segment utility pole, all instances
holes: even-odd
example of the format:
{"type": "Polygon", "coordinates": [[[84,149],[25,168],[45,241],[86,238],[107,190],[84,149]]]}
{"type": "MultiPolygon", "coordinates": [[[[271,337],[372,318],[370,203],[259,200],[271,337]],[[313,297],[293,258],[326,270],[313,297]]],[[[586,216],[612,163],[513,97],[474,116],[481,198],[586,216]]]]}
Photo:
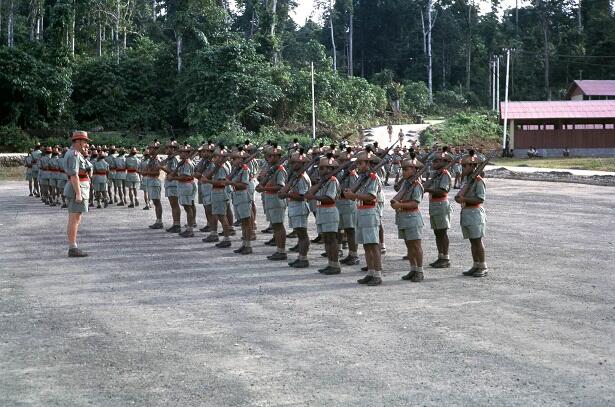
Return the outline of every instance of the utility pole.
{"type": "Polygon", "coordinates": [[[491,62],[490,60],[489,64],[491,71],[491,110],[495,111],[495,59],[495,55],[491,57],[491,62]]]}
{"type": "Polygon", "coordinates": [[[315,102],[314,81],[314,65],[312,61],[311,63],[311,83],[312,105],[312,136],[313,140],[316,140],[316,129],[315,110],[315,102]]]}
{"type": "Polygon", "coordinates": [[[508,124],[507,119],[508,121],[508,108],[509,86],[509,77],[510,57],[511,49],[506,49],[506,71],[505,94],[504,118],[504,126],[502,144],[503,150],[506,146],[507,130],[508,124]]]}
{"type": "Polygon", "coordinates": [[[500,73],[500,55],[496,55],[496,66],[497,64],[496,73],[496,112],[498,112],[499,114],[500,108],[499,104],[500,98],[500,81],[499,77],[500,73]]]}

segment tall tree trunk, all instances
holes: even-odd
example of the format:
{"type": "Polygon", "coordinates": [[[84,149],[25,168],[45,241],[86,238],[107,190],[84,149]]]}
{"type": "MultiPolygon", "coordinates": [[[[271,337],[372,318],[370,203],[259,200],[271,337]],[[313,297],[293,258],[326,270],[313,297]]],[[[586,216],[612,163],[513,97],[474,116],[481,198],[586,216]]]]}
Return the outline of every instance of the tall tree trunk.
{"type": "Polygon", "coordinates": [[[429,100],[429,104],[433,103],[433,80],[432,75],[433,71],[432,60],[432,24],[433,4],[433,0],[427,0],[427,17],[428,21],[427,32],[427,46],[428,68],[428,78],[429,100]]]}
{"type": "Polygon", "coordinates": [[[278,55],[277,44],[275,40],[276,25],[277,19],[277,0],[272,0],[272,11],[270,32],[271,40],[273,45],[272,50],[272,63],[275,65],[278,61],[278,55]]]}
{"type": "Polygon", "coordinates": [[[7,44],[10,48],[14,46],[14,0],[10,0],[9,7],[9,11],[7,23],[7,44]]]}
{"type": "Polygon", "coordinates": [[[577,27],[578,33],[582,33],[583,31],[582,11],[581,5],[582,1],[583,0],[579,0],[578,6],[577,9],[577,27]]]}
{"type": "Polygon", "coordinates": [[[76,17],[75,2],[73,2],[72,5],[72,9],[70,25],[70,46],[71,54],[74,58],[75,50],[75,33],[76,17]]]}
{"type": "Polygon", "coordinates": [[[330,28],[330,34],[332,47],[333,61],[333,70],[337,72],[337,55],[334,35],[333,18],[333,0],[330,0],[329,18],[330,28]]]}
{"type": "Polygon", "coordinates": [[[120,15],[121,11],[120,0],[116,0],[116,8],[115,25],[114,36],[113,38],[115,46],[116,60],[116,62],[119,66],[120,58],[120,44],[119,40],[120,26],[120,15]]]}
{"type": "Polygon", "coordinates": [[[177,72],[180,73],[182,69],[182,45],[183,37],[181,33],[176,33],[176,47],[177,67],[177,72]]]}
{"type": "Polygon", "coordinates": [[[544,79],[545,93],[547,100],[551,100],[551,94],[549,82],[549,55],[548,32],[548,23],[545,16],[543,20],[543,30],[544,52],[544,79]]]}
{"type": "Polygon", "coordinates": [[[152,0],[152,21],[156,21],[156,0],[152,0]]]}
{"type": "Polygon", "coordinates": [[[441,89],[444,90],[446,89],[446,48],[444,38],[442,41],[442,63],[441,61],[442,67],[442,82],[441,89]]]}
{"type": "Polygon", "coordinates": [[[472,37],[472,20],[471,22],[472,14],[472,3],[468,3],[468,15],[467,19],[468,27],[468,37],[466,43],[467,48],[466,63],[466,91],[469,92],[471,84],[471,59],[472,37]]]}
{"type": "Polygon", "coordinates": [[[3,38],[2,31],[2,25],[3,19],[2,15],[3,5],[3,0],[0,0],[0,43],[2,40],[2,36],[3,38]]]}
{"type": "Polygon", "coordinates": [[[352,9],[349,15],[349,36],[348,59],[348,76],[352,77],[353,75],[353,41],[354,27],[353,29],[354,23],[353,24],[354,18],[353,11],[352,9]]]}
{"type": "Polygon", "coordinates": [[[101,16],[100,10],[98,13],[97,29],[96,50],[96,56],[101,58],[102,54],[103,31],[102,25],[101,16]]]}

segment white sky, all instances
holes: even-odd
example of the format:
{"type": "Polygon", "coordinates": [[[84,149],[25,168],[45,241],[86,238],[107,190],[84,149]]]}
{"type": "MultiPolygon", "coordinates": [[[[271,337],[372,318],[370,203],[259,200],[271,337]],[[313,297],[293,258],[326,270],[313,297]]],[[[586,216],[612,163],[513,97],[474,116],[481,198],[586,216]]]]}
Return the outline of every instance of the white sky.
{"type": "MultiPolygon", "coordinates": [[[[313,11],[314,0],[296,0],[298,5],[295,9],[291,16],[298,25],[303,26],[313,11]]],[[[477,2],[480,6],[481,12],[486,12],[491,10],[490,1],[486,0],[477,0],[477,2]]],[[[501,4],[500,7],[502,11],[505,8],[510,8],[515,7],[515,0],[501,0],[501,4]]],[[[527,0],[518,0],[520,8],[530,2],[527,0]]],[[[314,12],[314,20],[319,21],[320,16],[320,12],[314,12]]]]}

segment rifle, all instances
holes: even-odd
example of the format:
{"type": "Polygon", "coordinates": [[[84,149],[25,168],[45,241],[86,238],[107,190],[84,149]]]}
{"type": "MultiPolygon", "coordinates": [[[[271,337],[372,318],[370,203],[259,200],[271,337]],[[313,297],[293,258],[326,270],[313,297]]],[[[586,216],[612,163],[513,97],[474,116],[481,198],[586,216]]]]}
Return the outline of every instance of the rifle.
{"type": "Polygon", "coordinates": [[[354,163],[355,159],[352,159],[352,161],[350,161],[334,170],[334,171],[325,178],[321,180],[316,184],[311,187],[309,192],[314,193],[324,186],[330,179],[332,177],[336,175],[342,171],[348,168],[352,164],[354,163]]]}
{"type": "Polygon", "coordinates": [[[398,193],[392,198],[390,202],[399,201],[406,191],[407,185],[413,185],[417,180],[421,178],[428,168],[429,166],[425,165],[417,171],[412,177],[403,180],[402,186],[400,188],[398,193]]]}
{"type": "Polygon", "coordinates": [[[290,187],[286,188],[290,191],[298,183],[300,178],[299,178],[301,174],[308,171],[320,158],[320,156],[315,156],[317,157],[314,157],[298,171],[294,172],[293,173],[287,184],[290,187]]]}
{"type": "Polygon", "coordinates": [[[229,180],[231,180],[236,176],[243,166],[247,164],[259,154],[262,149],[262,147],[258,147],[254,153],[244,158],[240,164],[234,168],[227,178],[229,180]]]}
{"type": "MultiPolygon", "coordinates": [[[[453,156],[453,158],[443,169],[448,171],[453,167],[451,166],[455,165],[460,157],[461,156],[453,156]]],[[[430,187],[432,182],[435,177],[431,177],[426,183],[424,187],[426,189],[430,187]]]]}
{"type": "Polygon", "coordinates": [[[489,160],[494,157],[490,156],[485,158],[482,162],[480,162],[470,175],[470,179],[458,193],[457,196],[462,198],[468,190],[471,185],[473,185],[476,179],[484,170],[487,164],[490,164],[489,160]]]}
{"type": "MultiPolygon", "coordinates": [[[[360,178],[357,182],[351,189],[352,192],[355,193],[363,186],[365,182],[369,177],[369,173],[363,173],[360,178]]],[[[381,168],[388,163],[384,160],[382,160],[377,166],[373,168],[370,172],[377,173],[380,168],[381,168]]],[[[391,147],[393,146],[392,144],[391,147]]]]}

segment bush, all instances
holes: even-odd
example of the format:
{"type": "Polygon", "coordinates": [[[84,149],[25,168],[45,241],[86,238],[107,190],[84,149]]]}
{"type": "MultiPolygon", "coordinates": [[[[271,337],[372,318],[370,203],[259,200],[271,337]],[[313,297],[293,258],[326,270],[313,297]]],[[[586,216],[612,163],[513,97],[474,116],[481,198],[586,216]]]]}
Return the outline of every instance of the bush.
{"type": "Polygon", "coordinates": [[[429,91],[427,86],[423,81],[415,82],[404,82],[405,92],[402,102],[402,111],[403,111],[409,114],[424,114],[428,112],[429,108],[429,91]]]}
{"type": "Polygon", "coordinates": [[[482,112],[466,113],[456,113],[453,117],[439,124],[426,129],[421,135],[420,140],[422,145],[429,145],[436,142],[455,146],[469,144],[469,145],[486,144],[496,144],[501,137],[502,129],[497,120],[497,117],[493,114],[482,112]]]}
{"type": "Polygon", "coordinates": [[[7,152],[18,152],[22,153],[27,151],[34,146],[36,140],[32,139],[29,135],[18,127],[13,125],[7,125],[5,126],[0,126],[0,151],[7,152]]]}

